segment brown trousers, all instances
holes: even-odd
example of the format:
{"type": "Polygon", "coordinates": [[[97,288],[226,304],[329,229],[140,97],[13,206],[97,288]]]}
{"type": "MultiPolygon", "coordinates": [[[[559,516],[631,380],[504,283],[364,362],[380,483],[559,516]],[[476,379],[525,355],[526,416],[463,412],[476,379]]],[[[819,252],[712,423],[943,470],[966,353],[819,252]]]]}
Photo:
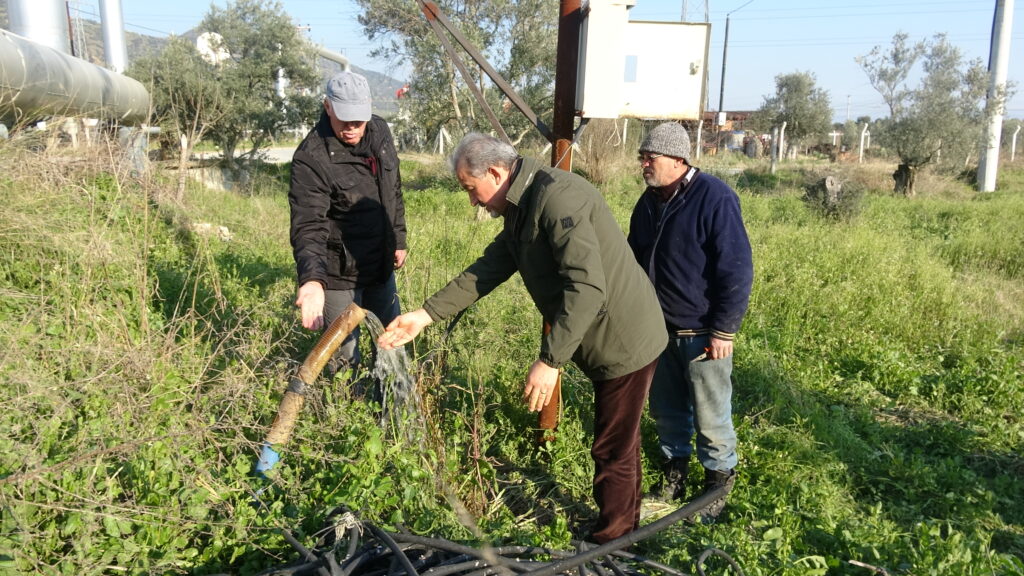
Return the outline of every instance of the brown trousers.
{"type": "Polygon", "coordinates": [[[640,426],[641,418],[657,363],[657,359],[645,367],[619,378],[594,382],[595,403],[594,441],[591,452],[595,465],[593,493],[599,512],[599,517],[590,538],[599,544],[615,539],[638,528],[640,516],[642,469],[640,453],[640,426]]]}

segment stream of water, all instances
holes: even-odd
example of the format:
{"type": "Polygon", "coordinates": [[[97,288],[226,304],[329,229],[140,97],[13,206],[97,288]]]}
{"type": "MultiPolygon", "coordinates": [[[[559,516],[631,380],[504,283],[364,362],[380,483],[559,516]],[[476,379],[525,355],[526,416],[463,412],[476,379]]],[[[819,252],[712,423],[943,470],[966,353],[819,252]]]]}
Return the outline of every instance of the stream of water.
{"type": "MultiPolygon", "coordinates": [[[[411,368],[411,362],[403,346],[388,350],[376,349],[376,358],[372,373],[373,378],[380,382],[382,407],[381,424],[386,430],[390,424],[402,428],[409,440],[413,440],[416,432],[422,428],[419,394],[417,390],[415,377],[411,368]],[[404,422],[407,426],[398,426],[404,422]]],[[[371,311],[365,310],[364,324],[369,330],[371,338],[374,343],[384,331],[382,323],[371,311]]]]}

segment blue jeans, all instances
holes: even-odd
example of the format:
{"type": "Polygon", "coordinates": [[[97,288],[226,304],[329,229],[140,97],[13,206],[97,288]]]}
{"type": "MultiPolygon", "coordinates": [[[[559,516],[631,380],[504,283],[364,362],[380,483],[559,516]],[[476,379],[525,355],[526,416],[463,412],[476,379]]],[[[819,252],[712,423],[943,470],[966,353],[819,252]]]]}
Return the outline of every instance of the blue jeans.
{"type": "Polygon", "coordinates": [[[733,469],[737,463],[736,447],[737,439],[731,418],[732,370],[732,356],[723,359],[690,361],[703,353],[709,342],[709,336],[701,335],[687,338],[672,338],[659,360],[652,384],[649,401],[650,412],[655,421],[662,453],[667,458],[680,458],[688,460],[693,451],[693,440],[696,432],[697,459],[705,469],[721,471],[733,469]]]}
{"type": "MultiPolygon", "coordinates": [[[[359,306],[373,313],[385,327],[401,313],[394,272],[384,283],[347,290],[326,290],[324,311],[325,331],[351,303],[355,302],[359,306]]],[[[348,367],[355,368],[361,361],[358,345],[360,331],[358,325],[342,343],[330,361],[330,368],[336,372],[348,367]]]]}

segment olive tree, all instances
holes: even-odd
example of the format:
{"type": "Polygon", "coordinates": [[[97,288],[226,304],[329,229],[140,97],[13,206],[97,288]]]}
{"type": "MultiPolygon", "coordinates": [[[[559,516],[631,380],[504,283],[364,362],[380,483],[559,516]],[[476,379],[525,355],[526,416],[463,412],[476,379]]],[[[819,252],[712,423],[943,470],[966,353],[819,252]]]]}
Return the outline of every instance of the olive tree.
{"type": "Polygon", "coordinates": [[[155,122],[161,127],[161,148],[179,149],[179,175],[175,199],[181,201],[185,188],[186,164],[195,145],[214,124],[226,116],[226,101],[218,83],[214,82],[215,72],[212,64],[203,58],[193,43],[183,37],[172,37],[164,49],[158,54],[141,57],[133,61],[126,73],[147,85],[150,91],[155,122]]]}
{"type": "Polygon", "coordinates": [[[247,143],[248,147],[239,157],[252,157],[282,130],[299,125],[314,115],[321,90],[313,49],[300,34],[279,3],[262,0],[239,0],[221,7],[213,4],[199,27],[199,31],[215,33],[213,50],[226,56],[218,61],[212,81],[217,83],[225,101],[225,114],[209,127],[209,138],[218,144],[227,163],[232,163],[240,146],[247,143]]]}
{"type": "Polygon", "coordinates": [[[193,43],[182,38],[173,39],[160,54],[135,63],[129,73],[151,86],[156,116],[178,136],[187,136],[188,150],[203,136],[220,147],[223,161],[230,166],[237,160],[255,157],[259,150],[281,131],[301,124],[316,114],[321,86],[313,49],[304,39],[278,3],[261,0],[238,0],[221,7],[213,4],[198,29],[209,41],[208,50],[201,54],[193,43]],[[246,150],[236,156],[236,150],[247,144],[246,150]]]}
{"type": "Polygon", "coordinates": [[[913,196],[916,173],[923,167],[931,164],[961,170],[977,152],[986,116],[987,70],[978,59],[966,63],[959,49],[949,43],[945,35],[939,34],[928,40],[910,43],[907,33],[897,33],[888,48],[876,47],[856,60],[888,106],[890,115],[887,121],[879,123],[878,141],[898,155],[899,165],[893,174],[895,191],[909,197],[913,196]]]}
{"type": "Polygon", "coordinates": [[[776,87],[774,96],[765,96],[761,106],[753,116],[753,124],[766,133],[774,127],[786,124],[785,134],[792,147],[801,145],[816,137],[824,137],[832,128],[832,109],[828,92],[816,86],[816,76],[809,72],[795,72],[776,76],[776,87]]]}

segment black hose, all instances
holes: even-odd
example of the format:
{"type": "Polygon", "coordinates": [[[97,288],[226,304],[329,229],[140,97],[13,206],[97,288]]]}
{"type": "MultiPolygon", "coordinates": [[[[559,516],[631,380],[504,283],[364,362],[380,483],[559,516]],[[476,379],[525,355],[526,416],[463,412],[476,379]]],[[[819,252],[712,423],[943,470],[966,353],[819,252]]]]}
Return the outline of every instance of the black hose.
{"type": "Polygon", "coordinates": [[[321,562],[318,558],[316,562],[308,562],[292,566],[270,568],[254,574],[254,576],[288,576],[294,574],[298,574],[303,571],[309,570],[321,566],[321,562]]]}
{"type": "Polygon", "coordinates": [[[390,549],[394,552],[396,556],[402,564],[406,571],[407,576],[419,576],[419,575],[395,540],[387,533],[373,525],[367,525],[371,532],[385,544],[390,549]]]}
{"type": "Polygon", "coordinates": [[[724,559],[736,573],[741,576],[745,576],[743,571],[733,558],[721,550],[714,548],[709,548],[702,553],[698,558],[697,563],[697,571],[700,576],[706,576],[703,570],[703,562],[709,557],[713,555],[724,559]]]}
{"type": "Polygon", "coordinates": [[[329,571],[331,576],[342,576],[342,570],[340,566],[332,553],[325,554],[325,555],[328,566],[329,571]]]}
{"type": "MultiPolygon", "coordinates": [[[[613,558],[621,558],[662,572],[667,576],[687,576],[669,566],[644,558],[623,550],[683,520],[691,520],[710,505],[728,494],[730,488],[724,486],[705,493],[666,516],[621,537],[600,545],[577,542],[578,550],[574,552],[531,546],[509,546],[479,549],[445,540],[414,535],[405,531],[391,534],[371,524],[361,523],[348,530],[349,543],[347,556],[340,566],[334,556],[341,543],[319,540],[317,552],[309,551],[287,531],[280,529],[287,542],[301,554],[306,563],[260,574],[296,574],[300,571],[314,569],[322,576],[353,576],[357,570],[392,555],[389,568],[378,563],[368,571],[360,572],[359,576],[519,576],[552,576],[574,572],[581,576],[637,576],[644,573],[617,563],[613,558]],[[370,532],[379,542],[359,545],[360,527],[370,532]],[[554,560],[548,562],[521,558],[541,555],[554,560]]],[[[712,555],[724,558],[739,576],[744,576],[738,564],[725,552],[711,547],[698,557],[697,568],[700,576],[704,576],[703,563],[712,555]]],[[[330,529],[324,529],[317,534],[325,534],[330,529]]]]}
{"type": "MultiPolygon", "coordinates": [[[[288,530],[280,529],[283,536],[288,543],[299,552],[303,559],[309,561],[322,560],[313,553],[304,547],[298,540],[294,538],[288,530]]],[[[322,566],[316,570],[322,576],[331,576],[327,569],[322,567],[322,566]]]]}
{"type": "MultiPolygon", "coordinates": [[[[493,563],[500,567],[514,569],[518,561],[508,559],[500,556],[494,548],[490,550],[491,554],[478,549],[444,540],[430,538],[409,534],[396,534],[394,537],[396,541],[425,545],[455,553],[467,555],[471,557],[478,558],[490,564],[492,561],[491,555],[495,556],[493,563]]],[[[535,549],[546,553],[550,551],[546,549],[535,549]]]]}
{"type": "Polygon", "coordinates": [[[578,554],[568,559],[557,561],[535,571],[529,572],[527,576],[554,576],[559,573],[564,572],[581,564],[629,546],[647,538],[682,520],[691,518],[717,500],[726,496],[731,487],[723,486],[703,494],[679,509],[656,521],[644,526],[637,530],[578,554]]]}
{"type": "Polygon", "coordinates": [[[432,568],[422,573],[422,576],[444,576],[461,572],[465,570],[479,568],[487,565],[487,563],[478,559],[473,559],[453,564],[445,564],[441,566],[432,568]]]}
{"type": "Polygon", "coordinates": [[[688,575],[669,566],[634,554],[623,551],[617,551],[611,554],[612,556],[627,559],[633,562],[655,569],[671,576],[688,576],[688,575]]]}

